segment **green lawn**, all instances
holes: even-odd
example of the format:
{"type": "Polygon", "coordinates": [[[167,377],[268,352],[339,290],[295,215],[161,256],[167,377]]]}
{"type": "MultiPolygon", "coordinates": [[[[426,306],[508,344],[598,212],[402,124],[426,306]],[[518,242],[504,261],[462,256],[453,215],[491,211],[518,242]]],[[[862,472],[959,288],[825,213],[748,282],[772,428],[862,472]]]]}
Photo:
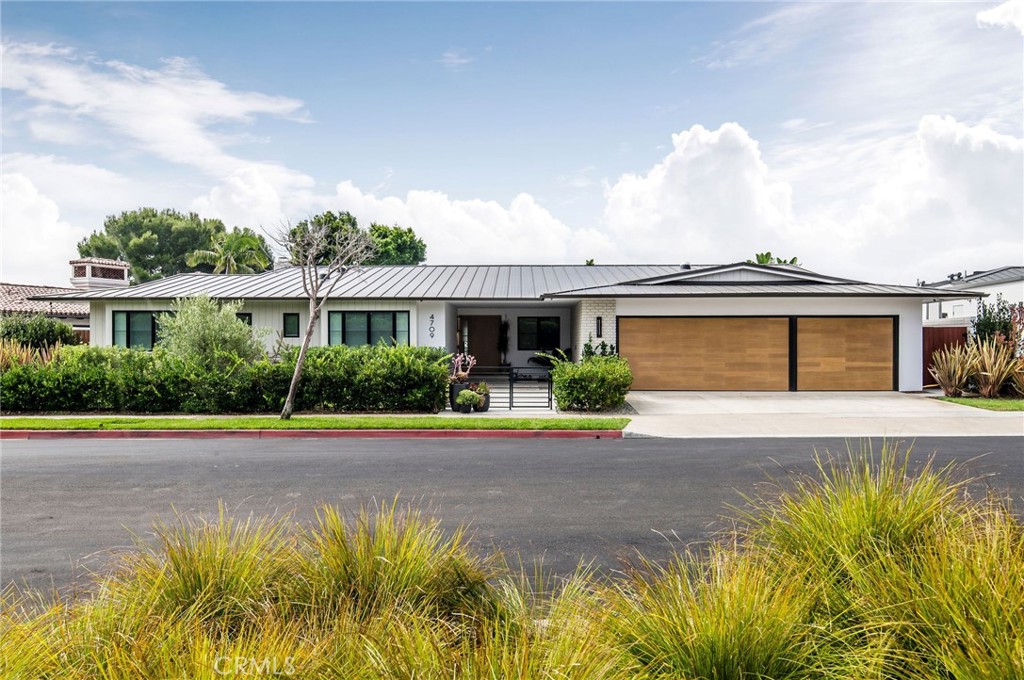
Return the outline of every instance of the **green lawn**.
{"type": "Polygon", "coordinates": [[[347,416],[316,415],[312,416],[296,416],[286,422],[275,416],[183,417],[166,417],[162,418],[118,416],[69,417],[0,417],[0,429],[51,430],[258,430],[366,430],[373,429],[394,430],[413,429],[448,430],[622,430],[631,419],[622,417],[534,418],[508,417],[385,416],[361,415],[347,416]]]}
{"type": "Polygon", "coordinates": [[[1024,399],[994,399],[975,397],[941,397],[942,400],[958,404],[996,411],[1024,411],[1024,399]]]}

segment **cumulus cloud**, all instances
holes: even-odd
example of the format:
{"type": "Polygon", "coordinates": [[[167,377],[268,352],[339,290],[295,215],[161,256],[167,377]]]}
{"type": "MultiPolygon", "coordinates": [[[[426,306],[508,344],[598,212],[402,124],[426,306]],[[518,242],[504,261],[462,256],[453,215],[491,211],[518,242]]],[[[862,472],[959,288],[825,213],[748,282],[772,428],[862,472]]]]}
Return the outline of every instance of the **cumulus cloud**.
{"type": "Polygon", "coordinates": [[[427,242],[429,262],[434,264],[453,263],[554,263],[577,262],[589,257],[602,257],[612,252],[606,236],[590,229],[572,229],[553,215],[528,194],[518,194],[507,206],[494,201],[454,199],[440,191],[409,191],[405,197],[375,197],[346,181],[337,185],[335,196],[319,199],[322,207],[325,203],[351,211],[363,222],[409,225],[427,242]]]}
{"type": "Polygon", "coordinates": [[[0,232],[0,277],[4,282],[47,285],[66,284],[69,277],[68,260],[77,256],[76,244],[88,231],[75,228],[62,218],[57,204],[39,191],[27,177],[19,173],[4,173],[0,178],[0,204],[2,204],[3,228],[0,232]]]}
{"type": "Polygon", "coordinates": [[[757,142],[737,123],[727,123],[712,132],[699,125],[672,136],[673,150],[645,174],[625,174],[607,188],[604,221],[607,231],[627,259],[658,261],[728,261],[772,241],[784,233],[791,218],[791,190],[788,184],[773,178],[762,158],[757,142]]]}
{"type": "Polygon", "coordinates": [[[922,276],[935,271],[988,268],[1018,262],[1024,253],[1024,140],[997,133],[985,125],[969,126],[950,117],[926,116],[920,122],[914,147],[896,157],[844,228],[857,236],[859,253],[872,258],[869,266],[894,271],[912,262],[922,276]]]}
{"type": "Polygon", "coordinates": [[[1024,0],[1009,0],[993,8],[979,12],[976,17],[979,26],[989,26],[1007,28],[1015,28],[1024,35],[1024,0]]]}

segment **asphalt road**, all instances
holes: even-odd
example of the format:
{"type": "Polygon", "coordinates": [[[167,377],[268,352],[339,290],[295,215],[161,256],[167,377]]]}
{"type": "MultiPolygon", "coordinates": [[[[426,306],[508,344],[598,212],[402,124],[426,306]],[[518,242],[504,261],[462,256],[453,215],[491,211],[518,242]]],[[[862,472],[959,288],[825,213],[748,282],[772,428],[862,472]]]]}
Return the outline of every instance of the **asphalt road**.
{"type": "MultiPolygon", "coordinates": [[[[89,569],[104,569],[115,550],[132,545],[132,533],[144,538],[156,518],[172,519],[174,512],[215,513],[219,498],[236,514],[293,512],[300,521],[309,521],[317,504],[325,501],[355,510],[362,503],[395,498],[427,506],[450,527],[467,522],[479,550],[501,549],[512,561],[532,565],[539,557],[555,573],[569,573],[581,560],[611,570],[638,552],[658,560],[687,544],[708,540],[746,495],[769,490],[766,481],[813,470],[814,449],[845,453],[846,441],[834,439],[709,439],[701,440],[405,440],[3,441],[0,479],[0,585],[68,588],[89,569]]],[[[938,463],[964,460],[971,475],[982,476],[973,489],[980,494],[989,488],[1013,497],[1019,510],[1024,496],[1024,439],[988,437],[917,439],[913,452],[918,461],[935,452],[938,463]]]]}

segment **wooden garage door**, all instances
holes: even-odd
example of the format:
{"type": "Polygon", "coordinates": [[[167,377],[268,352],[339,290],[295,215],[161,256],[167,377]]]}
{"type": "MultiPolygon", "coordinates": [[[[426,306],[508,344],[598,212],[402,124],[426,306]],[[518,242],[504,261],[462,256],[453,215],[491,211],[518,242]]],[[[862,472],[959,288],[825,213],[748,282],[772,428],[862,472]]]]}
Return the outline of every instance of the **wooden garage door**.
{"type": "Polygon", "coordinates": [[[787,390],[789,386],[788,318],[619,317],[618,336],[620,354],[628,359],[634,375],[633,390],[787,390]]]}
{"type": "Polygon", "coordinates": [[[892,318],[852,318],[798,318],[797,323],[797,390],[894,390],[894,323],[892,318]]]}

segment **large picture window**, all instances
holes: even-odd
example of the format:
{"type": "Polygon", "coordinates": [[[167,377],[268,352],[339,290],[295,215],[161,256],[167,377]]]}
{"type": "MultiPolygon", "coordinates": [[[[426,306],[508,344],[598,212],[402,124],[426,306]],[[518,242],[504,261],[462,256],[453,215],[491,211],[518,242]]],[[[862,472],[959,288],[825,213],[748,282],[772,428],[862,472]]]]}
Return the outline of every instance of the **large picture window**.
{"type": "Polygon", "coordinates": [[[560,317],[519,317],[517,327],[518,349],[531,351],[552,350],[560,347],[560,317]]]}
{"type": "Polygon", "coordinates": [[[359,346],[368,344],[375,345],[381,342],[388,344],[410,345],[409,326],[409,311],[385,312],[362,312],[333,311],[328,313],[328,344],[335,345],[359,346]]]}
{"type": "Polygon", "coordinates": [[[113,337],[113,345],[121,347],[152,350],[157,338],[157,325],[156,318],[161,312],[146,311],[142,312],[128,311],[114,311],[112,315],[113,337]]]}

